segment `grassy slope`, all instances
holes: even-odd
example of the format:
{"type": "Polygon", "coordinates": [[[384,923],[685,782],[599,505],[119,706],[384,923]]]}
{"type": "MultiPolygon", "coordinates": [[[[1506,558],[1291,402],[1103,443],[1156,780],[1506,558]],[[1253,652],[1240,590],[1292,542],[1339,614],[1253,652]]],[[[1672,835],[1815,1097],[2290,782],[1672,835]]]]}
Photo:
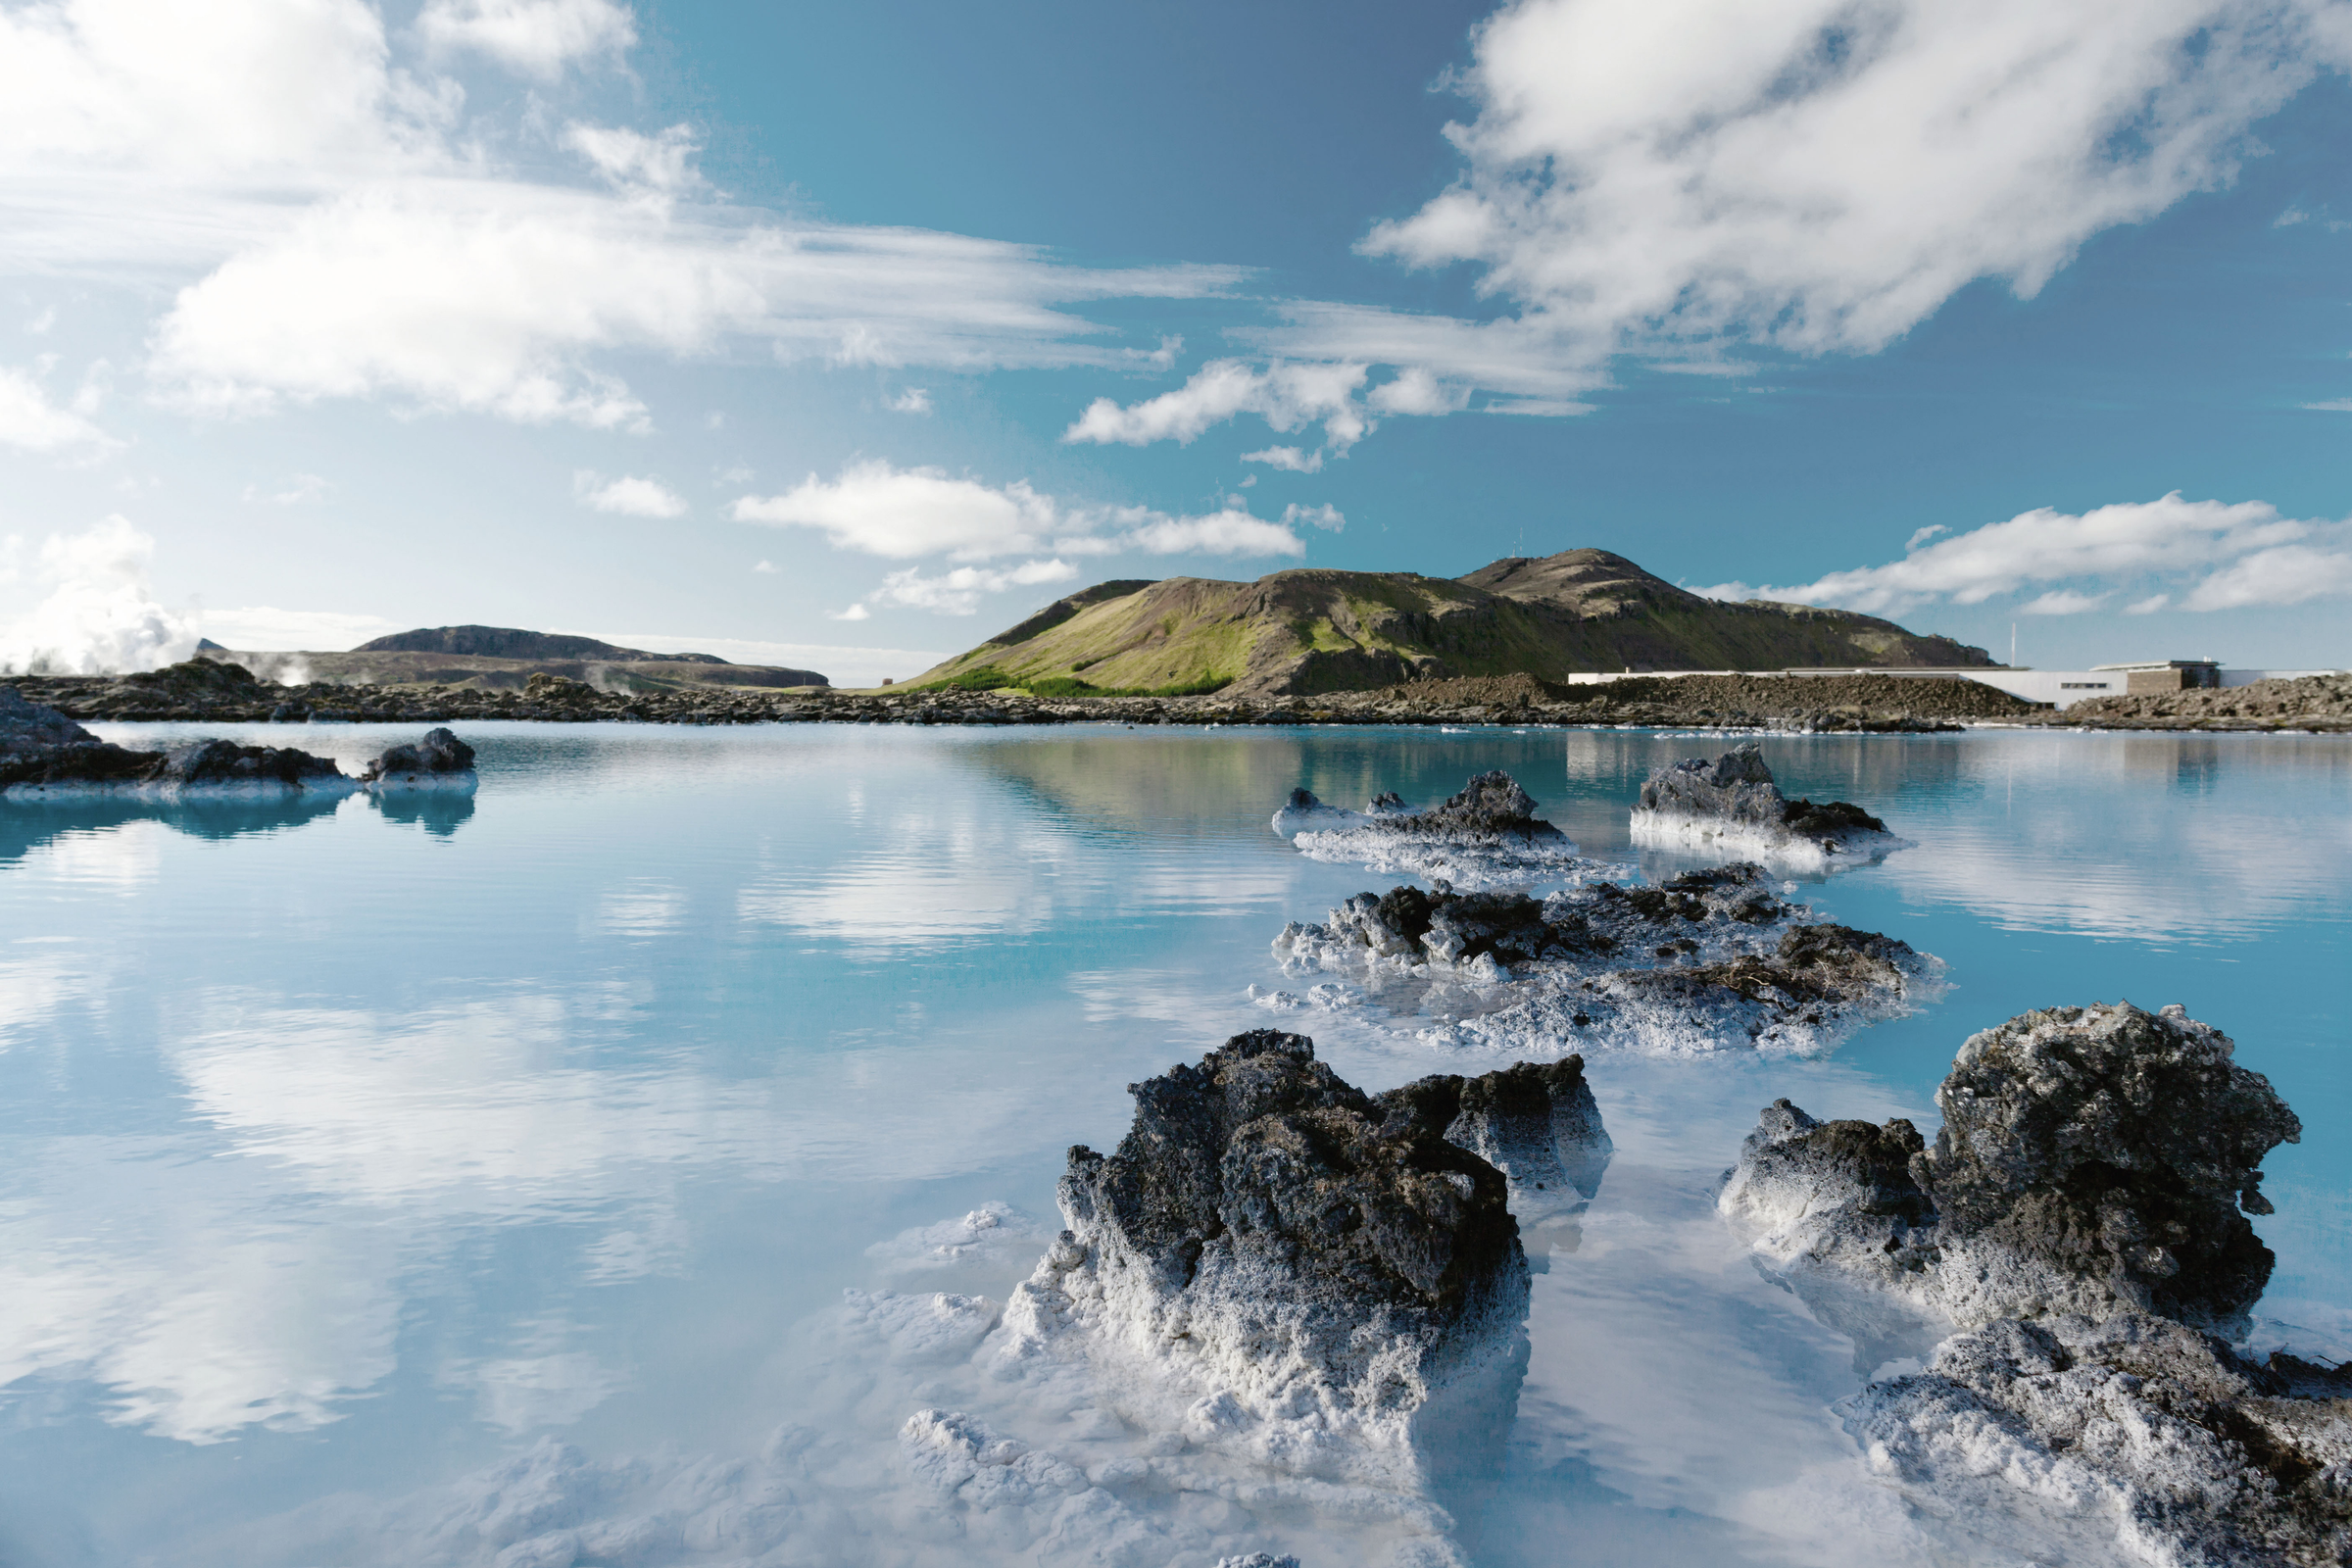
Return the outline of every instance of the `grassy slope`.
{"type": "Polygon", "coordinates": [[[1361,689],[1423,674],[1492,675],[1524,672],[1554,680],[1574,671],[1675,668],[1775,669],[1811,664],[1925,664],[1956,662],[1955,648],[1866,616],[1795,606],[1723,604],[1696,598],[1604,556],[1604,581],[1564,595],[1516,599],[1457,580],[1308,568],[1276,573],[1249,584],[1180,577],[1136,588],[1112,583],[1048,609],[1005,634],[936,667],[910,684],[1017,685],[1072,693],[1084,688],[1149,692],[1195,691],[1234,682],[1243,691],[1361,689]]]}

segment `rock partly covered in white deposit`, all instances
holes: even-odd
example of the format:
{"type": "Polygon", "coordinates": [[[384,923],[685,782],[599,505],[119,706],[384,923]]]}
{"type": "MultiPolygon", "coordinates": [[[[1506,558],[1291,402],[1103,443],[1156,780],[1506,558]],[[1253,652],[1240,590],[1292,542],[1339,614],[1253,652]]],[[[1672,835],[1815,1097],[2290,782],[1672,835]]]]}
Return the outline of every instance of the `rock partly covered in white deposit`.
{"type": "Polygon", "coordinates": [[[1715,760],[1691,759],[1654,772],[1644,784],[1630,820],[1634,843],[1657,848],[1689,850],[1809,866],[1862,863],[1909,844],[1887,832],[1885,822],[1849,803],[1785,799],[1757,746],[1748,742],[1715,760]]]}
{"type": "Polygon", "coordinates": [[[357,786],[332,761],[291,748],[244,747],[225,740],[203,741],[165,752],[132,751],[101,740],[54,709],[26,702],[13,687],[0,687],[0,793],[11,799],[27,800],[123,796],[164,800],[233,796],[274,798],[310,792],[346,793],[357,786]]]}
{"type": "Polygon", "coordinates": [[[1592,865],[1578,855],[1577,846],[1553,824],[1536,816],[1537,802],[1505,772],[1494,771],[1473,777],[1461,792],[1425,810],[1408,810],[1393,793],[1378,797],[1363,813],[1335,810],[1301,788],[1273,819],[1274,828],[1309,858],[1332,862],[1359,862],[1379,871],[1423,876],[1465,888],[1522,883],[1537,877],[1578,872],[1592,865]]]}
{"type": "Polygon", "coordinates": [[[1068,1227],[1005,1308],[1008,1361],[1047,1354],[1084,1359],[1129,1402],[1181,1411],[1182,1431],[1198,1445],[1312,1476],[1410,1488],[1433,1469],[1486,1462],[1508,1424],[1525,1360],[1529,1272],[1500,1169],[1444,1136],[1458,1125],[1534,1173],[1563,1163],[1556,1142],[1562,1122],[1605,1143],[1579,1070],[1539,1072],[1527,1082],[1431,1081],[1374,1099],[1338,1079],[1300,1036],[1259,1030],[1138,1086],[1135,1123],[1112,1155],[1075,1148],[1057,1193],[1068,1227]]]}
{"type": "Polygon", "coordinates": [[[2347,1561],[2352,1536],[2352,1380],[2281,1355],[2258,1365],[2210,1334],[2241,1332],[2274,1262],[2244,1214],[2270,1211],[2259,1191],[2261,1161],[2277,1144],[2299,1140],[2300,1124],[2261,1075],[2236,1064],[2229,1038],[2172,1006],[2154,1014],[2124,1004],[2032,1011],[1969,1039],[1936,1097],[1945,1124],[1931,1149],[1908,1122],[1817,1121],[1785,1100],[1768,1108],[1726,1183],[1719,1206],[1834,1324],[1872,1297],[1901,1300],[1927,1323],[1965,1331],[1941,1344],[1925,1372],[1874,1385],[1845,1408],[1876,1464],[1936,1492],[1944,1508],[1973,1499],[2068,1516],[2107,1533],[2128,1555],[2161,1564],[2347,1561]]]}
{"type": "Polygon", "coordinates": [[[1943,965],[1896,939],[1805,920],[1807,906],[1779,899],[1757,865],[1742,863],[1679,875],[1652,889],[1602,882],[1558,892],[1541,901],[1516,892],[1428,893],[1409,885],[1350,899],[1318,924],[1288,924],[1272,945],[1288,970],[1358,977],[1387,1004],[1453,1014],[1422,1032],[1433,1041],[1539,1054],[1611,1047],[1671,1055],[1748,1048],[1800,1053],[1823,1049],[1865,1021],[1901,1012],[1939,992],[1943,965]]]}
{"type": "Polygon", "coordinates": [[[392,747],[370,762],[361,775],[360,784],[377,793],[427,790],[469,792],[477,787],[474,751],[445,727],[429,730],[419,742],[392,747]]]}

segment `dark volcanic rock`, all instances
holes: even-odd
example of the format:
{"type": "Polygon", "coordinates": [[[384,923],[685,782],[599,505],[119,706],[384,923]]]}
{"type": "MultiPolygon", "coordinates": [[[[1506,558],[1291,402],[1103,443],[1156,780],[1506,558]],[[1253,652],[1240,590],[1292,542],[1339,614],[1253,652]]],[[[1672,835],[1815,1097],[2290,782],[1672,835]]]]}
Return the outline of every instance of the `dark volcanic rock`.
{"type": "Polygon", "coordinates": [[[1448,1143],[1478,1154],[1505,1175],[1519,1202],[1540,1192],[1551,1195],[1550,1207],[1572,1195],[1588,1200],[1594,1197],[1613,1147],[1586,1078],[1581,1054],[1546,1063],[1523,1062],[1476,1077],[1446,1074],[1429,1076],[1376,1097],[1391,1129],[1433,1129],[1448,1143]]]}
{"type": "Polygon", "coordinates": [[[1394,793],[1379,796],[1364,813],[1337,811],[1300,789],[1273,819],[1273,828],[1311,858],[1327,860],[1358,860],[1377,869],[1425,875],[1437,881],[1468,887],[1518,884],[1579,864],[1575,844],[1550,823],[1535,815],[1538,804],[1504,771],[1473,776],[1463,791],[1421,812],[1405,810],[1394,793]]]}
{"type": "MultiPolygon", "coordinates": [[[[1968,1040],[1936,1098],[1946,1121],[1934,1147],[1905,1155],[1913,1195],[1892,1210],[1865,1195],[1892,1192],[1882,1169],[1852,1163],[1859,1123],[1817,1123],[1785,1102],[1768,1110],[1724,1194],[1724,1208],[1766,1234],[1759,1247],[1784,1262],[1838,1267],[1898,1288],[1964,1326],[2009,1316],[2137,1309],[2224,1330],[2237,1324],[2267,1282],[2273,1259],[2240,1210],[2268,1212],[2259,1191],[2261,1159],[2278,1143],[2299,1141],[2300,1124],[2262,1076],[2235,1064],[2228,1037],[2172,1009],[2155,1015],[2125,1004],[2029,1012],[1968,1040]]],[[[1916,1138],[1906,1123],[1892,1123],[1881,1140],[1916,1138]]]]}
{"type": "Polygon", "coordinates": [[[1537,803],[1507,772],[1496,770],[1473,777],[1462,791],[1425,811],[1396,815],[1381,822],[1387,830],[1414,836],[1441,837],[1467,843],[1512,840],[1531,842],[1565,842],[1559,828],[1536,815],[1537,803]]]}
{"type": "Polygon", "coordinates": [[[2014,1487],[2030,1487],[2029,1531],[2040,1536],[2043,1509],[2111,1530],[2128,1559],[2154,1563],[2335,1568],[2352,1558],[2352,1369],[2324,1367],[2281,1353],[2258,1361],[2178,1322],[2132,1310],[2095,1320],[2076,1314],[1996,1322],[1943,1342],[1922,1372],[1873,1385],[1840,1408],[1876,1465],[1933,1493],[1936,1510],[1984,1530],[2014,1487]]]}
{"type": "Polygon", "coordinates": [[[442,785],[470,783],[474,767],[474,751],[446,728],[431,729],[418,743],[391,747],[371,762],[361,776],[361,782],[380,787],[434,787],[442,785]]]}
{"type": "MultiPolygon", "coordinates": [[[[1776,898],[1759,866],[1744,863],[1685,873],[1651,889],[1597,882],[1537,900],[1520,894],[1427,892],[1408,886],[1355,897],[1331,911],[1325,924],[1289,924],[1273,943],[1287,969],[1359,976],[1379,999],[1401,1010],[1459,1010],[1459,1015],[1423,1031],[1424,1038],[1546,1054],[1572,1040],[1582,1049],[1616,1046],[1671,1054],[1736,1046],[1810,1050],[1869,1018],[1900,1011],[1940,985],[1941,963],[1895,939],[1831,924],[1801,923],[1807,907],[1776,898]]],[[[1261,1001],[1269,1007],[1297,1004],[1285,994],[1261,1001]]]]}
{"type": "Polygon", "coordinates": [[[2201,1330],[2239,1330],[2274,1262],[2241,1211],[2266,1212],[2258,1166],[2275,1146],[2299,1139],[2299,1123],[2262,1076],[2234,1063],[2229,1038],[2172,1006],[2155,1015],[2122,1004],[2029,1012],[1968,1040],[1936,1098],[1945,1122],[1932,1150],[1909,1123],[1818,1122],[1784,1100],[1765,1110],[1720,1200],[1822,1316],[1863,1345],[1888,1325],[1870,1300],[1905,1303],[1921,1325],[1958,1323],[1923,1372],[1874,1385],[1845,1407],[1875,1463],[1937,1494],[1936,1512],[1985,1528],[2005,1503],[2057,1511],[2111,1530],[2134,1559],[2178,1563],[2345,1563],[2352,1544],[2352,1377],[2283,1355],[2254,1363],[2201,1330]]]}
{"type": "Polygon", "coordinates": [[[1018,1344],[1046,1347],[1075,1335],[1090,1354],[1122,1355],[1191,1407],[1187,1430],[1288,1465],[1317,1471],[1390,1473],[1409,1459],[1416,1436],[1516,1381],[1529,1276],[1500,1170],[1443,1138],[1434,1102],[1375,1101],[1336,1077],[1300,1036],[1258,1030],[1133,1089],[1136,1121],[1112,1155],[1073,1148],[1058,1195],[1069,1228],[1006,1310],[1018,1344]]]}
{"type": "Polygon", "coordinates": [[[1785,799],[1755,744],[1748,742],[1715,760],[1691,759],[1654,772],[1642,787],[1632,820],[1636,842],[1672,847],[1712,847],[1720,842],[1743,852],[1773,857],[1802,850],[1812,856],[1851,856],[1899,847],[1881,820],[1849,803],[1785,799]]]}
{"type": "Polygon", "coordinates": [[[293,749],[242,747],[221,739],[197,743],[166,753],[130,751],[99,740],[57,710],[26,702],[12,688],[0,687],[0,789],[18,798],[119,793],[176,797],[184,794],[275,793],[347,787],[350,783],[332,761],[293,749]]]}

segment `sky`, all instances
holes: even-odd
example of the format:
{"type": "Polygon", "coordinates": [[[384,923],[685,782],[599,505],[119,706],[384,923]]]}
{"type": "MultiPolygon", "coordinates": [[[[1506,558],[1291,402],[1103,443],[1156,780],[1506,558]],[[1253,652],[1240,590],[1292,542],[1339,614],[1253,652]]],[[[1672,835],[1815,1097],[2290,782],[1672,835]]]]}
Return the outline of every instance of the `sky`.
{"type": "Polygon", "coordinates": [[[0,667],[127,668],[182,658],[201,635],[237,649],[336,649],[412,626],[482,621],[817,668],[844,685],[910,675],[1088,582],[1184,574],[1241,579],[1301,565],[1459,575],[1501,557],[1599,546],[1697,592],[1852,607],[2047,668],[2174,657],[2279,669],[2352,664],[2352,0],[1547,0],[1098,7],[1036,0],[691,5],[592,0],[0,0],[0,667]]]}

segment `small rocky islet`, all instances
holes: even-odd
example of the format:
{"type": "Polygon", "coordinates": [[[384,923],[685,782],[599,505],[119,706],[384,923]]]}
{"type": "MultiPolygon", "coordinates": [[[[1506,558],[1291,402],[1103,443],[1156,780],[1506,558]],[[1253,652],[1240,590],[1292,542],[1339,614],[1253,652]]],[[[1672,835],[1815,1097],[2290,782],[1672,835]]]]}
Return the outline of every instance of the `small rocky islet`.
{"type": "Polygon", "coordinates": [[[139,751],[105,742],[58,710],[27,701],[14,688],[0,685],[0,795],[14,801],[75,800],[109,796],[170,800],[228,796],[270,797],[340,794],[362,789],[382,793],[424,789],[470,790],[475,785],[474,751],[444,728],[429,731],[420,742],[390,748],[354,780],[333,761],[294,748],[242,746],[224,739],[202,740],[163,751],[139,751]]]}

